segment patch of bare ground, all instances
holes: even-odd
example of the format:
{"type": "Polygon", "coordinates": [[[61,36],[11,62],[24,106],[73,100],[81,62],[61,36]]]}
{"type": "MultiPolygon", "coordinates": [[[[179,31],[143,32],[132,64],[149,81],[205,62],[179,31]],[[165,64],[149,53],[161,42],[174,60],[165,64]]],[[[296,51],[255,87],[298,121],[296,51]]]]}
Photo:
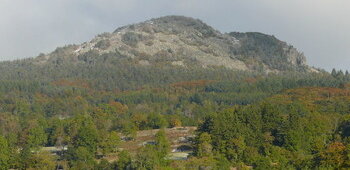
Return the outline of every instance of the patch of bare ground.
{"type": "MultiPolygon", "coordinates": [[[[198,127],[175,127],[173,128],[166,128],[165,131],[168,139],[171,145],[171,151],[174,152],[178,152],[178,148],[182,146],[187,146],[191,147],[192,144],[190,139],[194,137],[194,133],[197,128],[198,127]]],[[[146,130],[138,131],[135,139],[131,140],[123,140],[119,147],[119,150],[124,150],[128,151],[131,155],[135,155],[140,148],[145,145],[150,144],[155,141],[155,134],[160,130],[158,129],[154,129],[150,130],[146,130]]],[[[107,161],[112,162],[118,159],[117,153],[113,153],[115,154],[110,154],[104,157],[104,159],[109,160],[107,161]]]]}
{"type": "MultiPolygon", "coordinates": [[[[138,131],[137,134],[136,138],[133,140],[125,141],[124,140],[120,146],[121,149],[129,151],[131,153],[135,152],[135,151],[149,142],[151,143],[155,138],[155,134],[160,130],[158,129],[151,129],[153,130],[148,130],[138,131]]],[[[165,131],[169,141],[171,144],[171,148],[173,149],[179,145],[183,143],[185,144],[190,142],[186,139],[193,137],[196,127],[177,127],[173,128],[166,128],[165,131]]]]}

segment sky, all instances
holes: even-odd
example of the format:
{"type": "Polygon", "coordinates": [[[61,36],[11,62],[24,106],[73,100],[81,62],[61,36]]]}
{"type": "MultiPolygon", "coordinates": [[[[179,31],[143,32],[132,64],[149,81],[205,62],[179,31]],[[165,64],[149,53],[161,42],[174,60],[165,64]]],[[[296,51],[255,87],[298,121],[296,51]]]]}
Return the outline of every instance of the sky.
{"type": "Polygon", "coordinates": [[[52,51],[57,47],[72,44],[78,44],[90,40],[98,34],[105,32],[111,32],[122,26],[150,19],[168,15],[182,15],[200,19],[223,33],[235,31],[244,32],[260,32],[272,35],[292,45],[305,54],[308,64],[315,67],[329,70],[333,68],[346,70],[350,69],[350,0],[344,0],[0,0],[0,60],[11,60],[36,56],[40,53],[47,53],[52,51]]]}

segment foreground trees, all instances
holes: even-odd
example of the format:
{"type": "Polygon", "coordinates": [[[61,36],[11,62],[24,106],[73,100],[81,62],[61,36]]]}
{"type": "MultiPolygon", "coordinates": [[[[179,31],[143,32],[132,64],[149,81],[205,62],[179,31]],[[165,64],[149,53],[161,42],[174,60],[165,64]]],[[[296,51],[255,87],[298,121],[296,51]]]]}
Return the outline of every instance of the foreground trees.
{"type": "Polygon", "coordinates": [[[166,167],[168,165],[168,161],[165,158],[169,152],[170,150],[170,145],[163,128],[156,133],[155,138],[155,144],[153,145],[147,145],[141,149],[136,157],[135,168],[138,169],[148,169],[146,170],[158,169],[162,167],[166,167]]]}
{"type": "Polygon", "coordinates": [[[94,84],[82,80],[77,81],[63,80],[47,83],[18,81],[0,82],[0,167],[4,169],[47,168],[64,166],[68,168],[101,169],[105,168],[134,169],[141,168],[150,169],[171,167],[182,168],[208,168],[227,169],[231,167],[241,167],[250,166],[263,169],[312,168],[349,168],[349,160],[350,94],[345,80],[329,75],[272,75],[268,77],[256,75],[237,75],[230,81],[217,81],[199,80],[180,82],[157,87],[146,87],[129,91],[111,90],[101,90],[94,84]],[[120,144],[125,141],[136,142],[138,131],[151,129],[176,128],[180,126],[199,126],[193,142],[195,150],[186,161],[168,161],[169,142],[163,129],[155,136],[155,145],[146,146],[135,153],[121,152],[120,144]],[[55,147],[61,148],[55,156],[42,151],[42,147],[55,147]],[[116,162],[105,161],[109,156],[115,158],[116,162]]]}
{"type": "Polygon", "coordinates": [[[9,159],[10,161],[10,151],[7,140],[2,136],[0,136],[0,168],[1,170],[5,170],[9,168],[10,166],[9,159]]]}
{"type": "MultiPolygon", "coordinates": [[[[300,96],[295,95],[290,102],[285,96],[277,96],[268,101],[273,103],[263,102],[259,104],[248,106],[237,106],[208,116],[199,128],[199,135],[197,139],[196,156],[207,156],[218,153],[222,154],[234,165],[238,166],[241,164],[250,165],[259,168],[265,169],[278,168],[276,169],[295,168],[349,168],[348,147],[350,143],[344,132],[343,128],[347,128],[346,120],[340,121],[341,115],[328,110],[324,110],[325,105],[319,105],[316,103],[310,104],[309,99],[302,95],[300,96]],[[341,135],[337,132],[340,127],[341,135]],[[277,104],[281,102],[285,104],[277,104]]],[[[312,94],[309,90],[308,95],[312,94]]],[[[347,94],[343,97],[348,98],[347,94]]],[[[300,93],[295,90],[294,93],[300,93]]],[[[324,100],[330,100],[325,97],[324,100]]],[[[318,98],[319,101],[324,99],[318,98]]]]}

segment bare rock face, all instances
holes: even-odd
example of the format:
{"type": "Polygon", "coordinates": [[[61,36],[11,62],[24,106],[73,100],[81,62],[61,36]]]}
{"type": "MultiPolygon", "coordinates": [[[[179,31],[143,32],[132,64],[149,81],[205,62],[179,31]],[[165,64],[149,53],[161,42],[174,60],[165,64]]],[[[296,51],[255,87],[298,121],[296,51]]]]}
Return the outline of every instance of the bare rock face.
{"type": "Polygon", "coordinates": [[[286,55],[289,63],[293,64],[291,65],[299,66],[303,66],[307,65],[306,62],[306,58],[303,53],[298,52],[295,48],[288,48],[290,49],[286,50],[286,55]]]}
{"type": "Polygon", "coordinates": [[[273,36],[268,35],[254,32],[244,33],[233,32],[228,34],[239,40],[239,48],[234,48],[234,52],[241,60],[246,61],[245,64],[254,63],[251,65],[256,66],[260,64],[263,65],[263,69],[267,71],[272,71],[299,70],[310,71],[311,68],[306,64],[306,58],[303,53],[298,52],[296,48],[284,42],[279,40],[273,36]]]}
{"type": "Polygon", "coordinates": [[[160,18],[152,19],[141,23],[125,26],[117,29],[112,33],[105,33],[97,36],[89,42],[78,45],[73,45],[57,49],[57,50],[50,54],[40,56],[35,59],[35,64],[40,64],[60,62],[86,63],[90,64],[99,59],[98,57],[104,54],[117,54],[130,59],[130,62],[143,66],[162,65],[167,65],[175,67],[200,67],[204,68],[215,67],[224,67],[228,69],[250,71],[277,72],[291,70],[301,70],[308,71],[309,67],[306,64],[305,56],[294,48],[279,40],[272,36],[259,33],[234,33],[224,34],[216,30],[199,20],[187,17],[179,16],[168,16],[160,18]]]}

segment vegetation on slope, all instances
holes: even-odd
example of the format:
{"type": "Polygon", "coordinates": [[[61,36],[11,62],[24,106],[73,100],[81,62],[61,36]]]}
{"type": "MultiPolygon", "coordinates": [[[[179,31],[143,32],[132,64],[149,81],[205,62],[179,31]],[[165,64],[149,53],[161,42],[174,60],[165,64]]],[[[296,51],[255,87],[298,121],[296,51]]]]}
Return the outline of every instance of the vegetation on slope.
{"type": "Polygon", "coordinates": [[[271,169],[310,169],[325,168],[334,169],[349,168],[349,116],[350,108],[349,87],[350,73],[333,70],[331,74],[313,69],[306,65],[304,56],[295,49],[271,36],[258,33],[238,33],[222,34],[200,21],[184,17],[169,16],[120,28],[113,33],[102,34],[90,42],[58,48],[53,53],[40,55],[36,58],[0,63],[0,169],[190,169],[229,169],[233,167],[242,168],[271,169]],[[139,131],[178,127],[183,126],[197,126],[198,130],[193,141],[188,141],[195,147],[191,156],[186,160],[171,160],[168,155],[171,144],[164,130],[160,130],[153,136],[154,142],[150,145],[129,148],[124,145],[136,143],[139,131]]]}
{"type": "MultiPolygon", "coordinates": [[[[2,158],[1,167],[22,169],[29,168],[50,168],[55,166],[76,168],[119,167],[127,167],[152,169],[156,167],[170,167],[179,168],[244,166],[262,167],[266,166],[279,167],[315,167],[319,161],[326,162],[333,146],[343,148],[347,145],[347,116],[349,112],[348,93],[346,83],[349,79],[348,75],[310,74],[291,73],[284,75],[257,76],[239,75],[234,80],[218,81],[198,80],[179,82],[152,88],[151,87],[126,91],[102,90],[97,86],[84,80],[62,80],[49,82],[4,80],[0,82],[0,132],[2,149],[0,154],[2,158]],[[138,130],[157,129],[166,127],[189,126],[199,125],[198,138],[194,141],[196,148],[193,157],[186,161],[171,161],[164,159],[164,152],[154,155],[159,150],[152,147],[141,148],[138,155],[129,155],[119,150],[121,136],[125,136],[132,140],[138,130]],[[55,146],[59,148],[69,147],[55,156],[38,151],[45,146],[55,146]],[[119,155],[118,161],[110,163],[103,160],[110,154],[119,155]],[[305,165],[299,162],[308,161],[305,165]]],[[[319,165],[345,167],[346,158],[341,157],[343,162],[338,164],[324,163],[319,165]]]]}

